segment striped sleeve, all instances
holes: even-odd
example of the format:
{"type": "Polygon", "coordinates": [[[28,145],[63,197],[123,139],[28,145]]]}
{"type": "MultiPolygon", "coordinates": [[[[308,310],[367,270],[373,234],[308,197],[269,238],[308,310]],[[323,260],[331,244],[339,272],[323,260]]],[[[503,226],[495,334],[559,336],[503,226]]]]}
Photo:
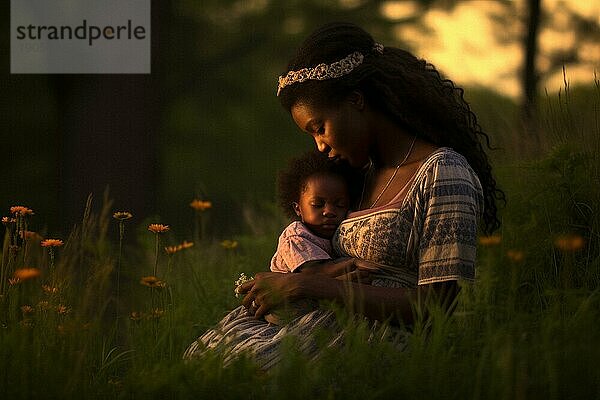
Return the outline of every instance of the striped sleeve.
{"type": "Polygon", "coordinates": [[[463,156],[453,152],[442,156],[432,165],[425,180],[423,195],[422,210],[423,222],[422,233],[419,241],[418,280],[419,285],[460,279],[471,280],[475,278],[477,223],[483,207],[483,195],[479,180],[463,156]]]}

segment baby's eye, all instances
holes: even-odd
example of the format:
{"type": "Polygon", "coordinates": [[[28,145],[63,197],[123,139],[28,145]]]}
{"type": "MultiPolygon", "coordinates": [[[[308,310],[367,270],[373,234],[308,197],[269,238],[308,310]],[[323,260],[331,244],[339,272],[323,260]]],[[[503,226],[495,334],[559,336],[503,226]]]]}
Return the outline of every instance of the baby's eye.
{"type": "Polygon", "coordinates": [[[316,131],[317,134],[324,134],[325,130],[325,129],[324,125],[323,125],[319,127],[316,131]]]}

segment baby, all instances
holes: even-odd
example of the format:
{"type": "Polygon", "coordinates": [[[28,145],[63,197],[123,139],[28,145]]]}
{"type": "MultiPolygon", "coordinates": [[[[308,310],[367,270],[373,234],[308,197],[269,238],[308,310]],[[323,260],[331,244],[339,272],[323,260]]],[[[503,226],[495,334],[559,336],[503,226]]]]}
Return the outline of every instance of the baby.
{"type": "MultiPolygon", "coordinates": [[[[279,238],[277,250],[272,258],[270,267],[271,271],[285,273],[296,272],[322,274],[339,279],[354,280],[361,276],[360,271],[373,271],[377,269],[372,263],[351,258],[333,261],[334,255],[331,240],[335,231],[346,215],[350,207],[350,180],[355,176],[349,167],[335,163],[319,152],[309,152],[290,162],[287,169],[279,173],[278,192],[280,204],[286,212],[294,221],[284,229],[279,238]]],[[[288,318],[302,311],[307,312],[312,307],[308,301],[300,301],[288,307],[288,318]]],[[[265,316],[266,321],[277,324],[283,322],[282,309],[265,316]]]]}

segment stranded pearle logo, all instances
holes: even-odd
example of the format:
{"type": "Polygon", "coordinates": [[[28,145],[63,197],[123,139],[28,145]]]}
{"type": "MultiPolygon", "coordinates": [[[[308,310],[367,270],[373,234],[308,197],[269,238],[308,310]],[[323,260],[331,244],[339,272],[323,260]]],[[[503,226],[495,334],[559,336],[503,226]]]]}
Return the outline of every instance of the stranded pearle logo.
{"type": "Polygon", "coordinates": [[[134,39],[141,40],[146,38],[146,28],[143,26],[133,26],[132,20],[128,20],[125,25],[99,27],[94,25],[88,25],[88,21],[84,19],[81,25],[74,27],[68,25],[58,26],[36,26],[31,24],[27,26],[16,26],[17,40],[41,40],[45,38],[49,40],[71,40],[75,39],[87,41],[89,46],[92,46],[94,41],[99,39],[114,40],[130,40],[134,39]]]}
{"type": "Polygon", "coordinates": [[[11,73],[150,73],[150,0],[11,0],[11,73]]]}

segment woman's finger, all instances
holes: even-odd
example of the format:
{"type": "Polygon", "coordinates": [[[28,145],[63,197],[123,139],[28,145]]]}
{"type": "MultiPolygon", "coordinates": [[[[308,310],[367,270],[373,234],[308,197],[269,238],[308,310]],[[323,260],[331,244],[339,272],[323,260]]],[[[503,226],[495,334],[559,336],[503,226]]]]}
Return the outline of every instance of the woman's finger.
{"type": "Polygon", "coordinates": [[[255,280],[251,280],[244,283],[239,286],[237,291],[241,294],[245,293],[249,291],[253,288],[255,284],[255,280]]]}
{"type": "Polygon", "coordinates": [[[256,296],[256,291],[253,287],[253,289],[249,291],[242,301],[242,305],[246,308],[249,309],[254,301],[256,296]]]}
{"type": "Polygon", "coordinates": [[[260,304],[254,315],[256,318],[260,318],[267,314],[270,308],[264,303],[262,304],[260,304]]]}
{"type": "Polygon", "coordinates": [[[366,271],[359,270],[355,270],[353,271],[340,276],[336,277],[336,279],[360,283],[369,283],[373,280],[372,279],[370,272],[366,271]]]}
{"type": "Polygon", "coordinates": [[[379,264],[372,262],[360,259],[356,259],[355,261],[355,265],[357,269],[365,271],[376,272],[381,270],[381,266],[379,264]]]}

